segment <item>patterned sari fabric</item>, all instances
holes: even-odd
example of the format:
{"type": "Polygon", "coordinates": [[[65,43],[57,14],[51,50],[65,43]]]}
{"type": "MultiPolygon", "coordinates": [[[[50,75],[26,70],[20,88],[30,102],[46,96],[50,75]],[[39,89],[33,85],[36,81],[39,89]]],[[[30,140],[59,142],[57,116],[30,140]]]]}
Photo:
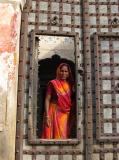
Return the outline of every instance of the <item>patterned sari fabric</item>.
{"type": "Polygon", "coordinates": [[[68,125],[69,121],[69,116],[70,112],[65,112],[67,113],[62,112],[61,108],[56,104],[52,103],[50,103],[49,115],[50,117],[51,126],[49,127],[48,127],[44,125],[43,127],[43,131],[42,138],[53,139],[65,139],[69,137],[69,126],[68,128],[69,124],[68,125]]]}
{"type": "MultiPolygon", "coordinates": [[[[57,95],[58,99],[58,100],[57,104],[51,103],[50,104],[49,111],[48,115],[49,114],[51,125],[50,127],[45,126],[45,119],[44,117],[43,123],[43,127],[42,138],[53,139],[65,139],[69,138],[70,134],[70,131],[72,127],[74,119],[74,117],[71,118],[70,115],[71,115],[70,112],[72,106],[71,97],[72,92],[71,91],[71,85],[70,85],[66,82],[61,80],[57,74],[57,79],[50,81],[53,85],[57,95]]],[[[45,115],[44,116],[45,118],[45,115]]]]}

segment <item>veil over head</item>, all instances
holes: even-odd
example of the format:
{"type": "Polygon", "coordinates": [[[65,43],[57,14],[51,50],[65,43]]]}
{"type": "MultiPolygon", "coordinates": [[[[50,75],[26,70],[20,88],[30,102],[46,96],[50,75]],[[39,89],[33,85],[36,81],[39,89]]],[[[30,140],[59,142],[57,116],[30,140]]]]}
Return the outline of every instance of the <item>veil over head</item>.
{"type": "Polygon", "coordinates": [[[74,84],[74,80],[72,74],[72,72],[69,65],[66,63],[61,63],[58,67],[56,71],[56,79],[57,79],[61,80],[60,75],[60,71],[61,67],[66,65],[68,68],[69,74],[69,78],[68,76],[67,80],[70,84],[72,87],[74,84]]]}

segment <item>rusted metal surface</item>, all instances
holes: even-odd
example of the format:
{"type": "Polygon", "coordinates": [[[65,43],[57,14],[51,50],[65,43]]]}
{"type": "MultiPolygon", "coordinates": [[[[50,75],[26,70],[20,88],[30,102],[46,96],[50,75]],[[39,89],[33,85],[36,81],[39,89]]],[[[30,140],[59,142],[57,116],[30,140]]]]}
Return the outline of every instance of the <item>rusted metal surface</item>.
{"type": "Polygon", "coordinates": [[[23,12],[28,13],[29,13],[32,6],[32,0],[26,0],[26,3],[23,9],[23,12]]]}
{"type": "MultiPolygon", "coordinates": [[[[50,155],[54,154],[55,155],[61,155],[59,154],[63,155],[66,154],[76,155],[80,154],[84,154],[82,150],[74,149],[75,150],[71,149],[73,150],[64,149],[54,150],[56,149],[53,150],[49,148],[51,147],[48,148],[44,150],[36,150],[38,149],[34,150],[35,149],[31,150],[24,150],[24,154],[32,154],[30,155],[35,154],[39,154],[50,155]]],[[[104,152],[107,150],[105,149],[106,150],[102,152],[104,152]]],[[[98,150],[95,151],[98,152],[98,150]]],[[[111,150],[112,152],[114,151],[112,150],[111,150]]]]}
{"type": "Polygon", "coordinates": [[[89,1],[83,1],[83,29],[84,27],[83,34],[83,40],[84,46],[83,44],[84,52],[84,63],[85,79],[85,96],[84,100],[85,98],[85,146],[86,150],[85,151],[85,155],[86,159],[91,160],[92,160],[92,156],[93,150],[92,151],[93,137],[93,130],[92,113],[92,93],[91,76],[91,60],[90,43],[90,31],[89,14],[89,1]]]}
{"type": "MultiPolygon", "coordinates": [[[[50,144],[48,146],[46,141],[33,140],[32,134],[33,136],[33,132],[31,131],[33,126],[27,130],[28,124],[28,115],[31,116],[32,115],[27,113],[29,107],[28,102],[29,86],[30,84],[25,87],[23,79],[21,78],[19,85],[22,85],[18,93],[18,105],[23,103],[22,108],[18,108],[18,122],[17,135],[18,137],[16,146],[17,150],[16,159],[19,160],[23,153],[23,160],[26,160],[27,158],[36,160],[41,157],[44,159],[50,160],[54,158],[62,160],[70,159],[75,160],[84,160],[84,156],[86,160],[100,160],[98,159],[107,160],[118,159],[118,141],[117,137],[119,134],[117,131],[118,129],[117,123],[119,122],[118,111],[118,105],[115,95],[118,97],[118,93],[115,89],[115,81],[117,85],[118,75],[113,74],[115,73],[114,67],[118,67],[118,62],[114,62],[113,55],[118,54],[118,50],[115,51],[113,48],[113,40],[119,41],[114,37],[118,37],[119,30],[112,25],[112,19],[119,16],[117,9],[119,5],[119,2],[113,2],[109,0],[103,2],[96,0],[88,0],[77,2],[79,1],[67,0],[68,1],[62,0],[50,0],[52,1],[45,0],[39,1],[33,0],[27,2],[26,8],[24,8],[24,12],[29,13],[29,17],[25,19],[25,23],[21,30],[25,31],[20,35],[25,34],[25,37],[22,42],[26,48],[22,53],[24,57],[26,53],[27,58],[27,62],[21,63],[22,69],[26,66],[26,67],[30,68],[29,63],[29,57],[34,57],[30,51],[30,43],[26,46],[26,33],[28,36],[27,41],[30,41],[30,33],[32,29],[37,33],[39,33],[43,35],[47,35],[48,33],[52,33],[52,35],[69,35],[73,32],[78,32],[79,34],[76,38],[79,46],[79,50],[77,46],[77,53],[76,57],[78,62],[76,66],[77,82],[77,92],[80,91],[76,98],[77,100],[78,112],[80,124],[78,135],[79,135],[80,143],[78,144],[67,144],[63,144],[63,141],[54,141],[53,145],[48,142],[50,144]],[[102,63],[100,55],[105,54],[110,53],[110,63],[102,63]],[[107,105],[103,103],[104,101],[103,95],[110,94],[112,97],[112,103],[107,105]],[[102,67],[110,67],[111,77],[102,75],[102,67]],[[106,128],[104,125],[106,123],[112,123],[112,133],[105,133],[106,128]],[[107,40],[109,41],[109,50],[102,49],[101,42],[107,40]],[[107,89],[103,89],[104,84],[103,86],[102,82],[105,81],[111,82],[111,90],[107,89]],[[112,118],[108,117],[104,118],[104,113],[106,113],[107,109],[113,109],[108,114],[112,113],[112,118]],[[84,69],[84,75],[80,76],[80,70],[82,66],[84,69]],[[52,24],[51,22],[56,15],[58,21],[52,24]],[[23,119],[22,112],[23,114],[23,106],[27,116],[23,119]],[[25,98],[23,97],[24,91],[27,96],[27,100],[22,100],[25,98]],[[32,140],[29,144],[28,140],[28,136],[32,140]],[[97,34],[94,40],[94,33],[97,32],[99,33],[97,34]],[[28,32],[24,29],[28,26],[28,32]],[[82,8],[82,12],[79,8],[79,11],[77,7],[82,8]],[[24,130],[22,122],[24,122],[24,130]],[[28,3],[31,4],[27,7],[28,3]],[[82,34],[82,28],[83,30],[83,37],[82,34]],[[96,96],[96,103],[95,100],[95,94],[96,96]],[[80,18],[83,18],[82,22],[80,18]],[[35,144],[32,146],[33,142],[35,144]],[[65,31],[65,34],[62,33],[65,31]],[[83,131],[84,126],[85,130],[83,131]]],[[[26,81],[31,82],[29,78],[29,70],[25,71],[21,70],[25,75],[26,81]]],[[[34,42],[32,40],[31,44],[34,42]]]]}
{"type": "MultiPolygon", "coordinates": [[[[118,12],[115,7],[114,5],[116,5],[117,9],[119,4],[117,0],[117,2],[112,2],[108,0],[109,1],[104,2],[94,1],[96,2],[91,2],[89,3],[90,9],[91,24],[90,27],[91,31],[92,43],[91,49],[92,53],[92,57],[93,57],[93,53],[95,53],[97,47],[100,48],[95,42],[99,40],[97,39],[95,39],[93,43],[93,33],[96,32],[100,32],[101,36],[105,36],[105,33],[103,32],[112,33],[109,35],[113,35],[113,33],[119,30],[112,25],[112,21],[113,17],[118,17],[118,12]],[[104,20],[105,18],[105,22],[104,20]]],[[[114,142],[114,143],[107,142],[107,140],[106,140],[109,135],[103,133],[103,136],[106,137],[106,139],[104,138],[99,144],[99,141],[94,139],[94,143],[95,141],[93,148],[94,155],[93,158],[98,159],[104,159],[102,160],[109,159],[118,159],[118,155],[117,152],[113,152],[113,148],[117,148],[118,144],[119,143],[114,142]],[[98,148],[102,148],[99,150],[99,154],[95,154],[95,150],[98,148]],[[104,154],[105,146],[108,148],[104,154]]],[[[107,105],[101,104],[101,107],[100,104],[98,102],[97,98],[100,98],[100,102],[102,102],[103,98],[101,97],[96,96],[96,110],[94,118],[95,118],[94,123],[93,123],[95,127],[97,127],[95,132],[97,137],[99,136],[98,127],[100,126],[98,125],[95,126],[95,121],[96,119],[96,123],[100,124],[103,128],[101,129],[101,133],[103,131],[104,127],[103,127],[104,121],[101,122],[101,121],[103,117],[103,111],[105,107],[105,110],[107,105]],[[100,119],[96,118],[100,116],[100,119]]],[[[95,91],[93,94],[99,95],[104,93],[105,95],[105,92],[109,94],[114,94],[107,90],[103,91],[102,88],[102,84],[101,82],[106,79],[104,77],[100,75],[99,80],[96,76],[92,78],[92,79],[96,81],[94,87],[95,91]]],[[[105,66],[102,64],[97,68],[93,68],[95,69],[92,73],[93,76],[95,71],[96,73],[99,68],[101,72],[101,67],[105,66]]],[[[95,57],[94,55],[93,63],[95,59],[95,65],[94,63],[92,65],[97,66],[97,62],[98,62],[96,55],[95,57]]],[[[114,81],[112,80],[116,80],[119,78],[116,76],[114,76],[114,79],[111,79],[111,78],[107,76],[107,80],[114,81]]],[[[93,102],[93,107],[94,105],[93,111],[95,108],[95,102],[93,102]]],[[[108,107],[111,107],[112,105],[113,104],[108,104],[108,107]]],[[[112,110],[118,106],[116,103],[115,106],[112,110]]],[[[103,52],[99,52],[99,54],[103,54],[103,52]]],[[[116,65],[112,62],[110,62],[114,64],[112,68],[116,65]]],[[[114,137],[111,133],[110,136],[114,137]]],[[[112,111],[112,112],[118,114],[114,111],[112,111]]],[[[111,41],[110,44],[108,45],[111,45],[111,41]]],[[[108,52],[108,53],[112,54],[109,52],[108,52]]],[[[99,62],[101,60],[100,58],[99,62]]]]}
{"type": "Polygon", "coordinates": [[[17,121],[16,138],[16,160],[18,159],[22,159],[23,153],[23,120],[24,106],[25,86],[25,78],[26,74],[25,69],[26,57],[26,53],[25,55],[26,51],[27,47],[26,48],[27,36],[27,28],[28,22],[27,24],[28,13],[22,13],[22,27],[21,32],[20,49],[19,66],[18,81],[19,81],[18,86],[18,97],[17,114],[17,121]]]}
{"type": "Polygon", "coordinates": [[[115,88],[115,82],[116,84],[115,77],[117,81],[119,79],[116,75],[118,74],[115,70],[119,65],[116,61],[115,56],[117,57],[119,54],[118,48],[117,44],[115,47],[115,43],[117,43],[119,39],[119,33],[111,33],[107,32],[109,33],[97,33],[95,36],[95,41],[94,39],[95,47],[95,66],[96,64],[95,70],[96,75],[95,73],[96,80],[95,78],[96,90],[96,101],[97,121],[97,133],[98,131],[97,137],[98,141],[117,142],[119,133],[118,134],[117,126],[116,124],[119,120],[116,116],[116,108],[118,108],[118,102],[116,99],[117,93],[114,88],[115,88]],[[107,123],[112,125],[110,129],[110,131],[107,130],[109,129],[104,129],[104,124],[106,124],[107,123]],[[104,81],[110,84],[107,86],[107,90],[105,90],[105,86],[103,86],[104,81]],[[110,99],[105,100],[109,97],[103,97],[105,96],[111,96],[111,101],[110,103],[110,99]],[[111,111],[111,116],[105,115],[108,114],[103,112],[108,112],[109,115],[110,114],[109,111],[111,111]],[[103,43],[107,43],[107,46],[103,46],[103,44],[101,45],[102,41],[103,43]],[[104,56],[109,56],[109,61],[108,59],[106,60],[104,56]],[[104,70],[106,66],[107,68],[105,69],[111,69],[108,71],[104,70]]]}

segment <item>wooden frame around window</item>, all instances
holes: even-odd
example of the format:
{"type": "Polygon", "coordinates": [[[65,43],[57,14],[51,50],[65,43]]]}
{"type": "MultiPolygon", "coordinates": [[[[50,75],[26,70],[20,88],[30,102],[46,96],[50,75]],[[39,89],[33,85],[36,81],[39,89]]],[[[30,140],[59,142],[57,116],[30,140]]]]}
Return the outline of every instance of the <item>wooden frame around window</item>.
{"type": "Polygon", "coordinates": [[[76,144],[80,142],[81,136],[79,123],[80,109],[80,94],[77,88],[79,87],[79,84],[78,84],[80,76],[78,72],[79,68],[79,65],[77,61],[77,58],[79,58],[78,53],[79,55],[79,38],[78,33],[72,32],[68,32],[52,31],[34,30],[31,31],[30,57],[30,64],[29,83],[29,100],[28,113],[29,111],[28,118],[28,139],[30,144],[76,144]],[[75,96],[76,104],[76,138],[70,139],[45,139],[37,138],[35,134],[36,130],[35,124],[36,122],[35,118],[37,115],[36,111],[37,105],[37,91],[38,73],[37,75],[38,69],[38,57],[35,51],[36,41],[36,37],[39,35],[48,35],[53,36],[51,35],[61,36],[74,37],[75,51],[75,71],[76,89],[76,98],[75,96]]]}

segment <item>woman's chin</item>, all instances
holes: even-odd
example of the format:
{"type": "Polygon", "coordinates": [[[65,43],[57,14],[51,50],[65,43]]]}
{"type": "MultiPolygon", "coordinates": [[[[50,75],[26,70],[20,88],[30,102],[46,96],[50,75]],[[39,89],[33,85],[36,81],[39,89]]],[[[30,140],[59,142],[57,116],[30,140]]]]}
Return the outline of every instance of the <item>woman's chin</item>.
{"type": "Polygon", "coordinates": [[[61,78],[61,80],[66,81],[66,79],[65,78],[61,78]]]}

